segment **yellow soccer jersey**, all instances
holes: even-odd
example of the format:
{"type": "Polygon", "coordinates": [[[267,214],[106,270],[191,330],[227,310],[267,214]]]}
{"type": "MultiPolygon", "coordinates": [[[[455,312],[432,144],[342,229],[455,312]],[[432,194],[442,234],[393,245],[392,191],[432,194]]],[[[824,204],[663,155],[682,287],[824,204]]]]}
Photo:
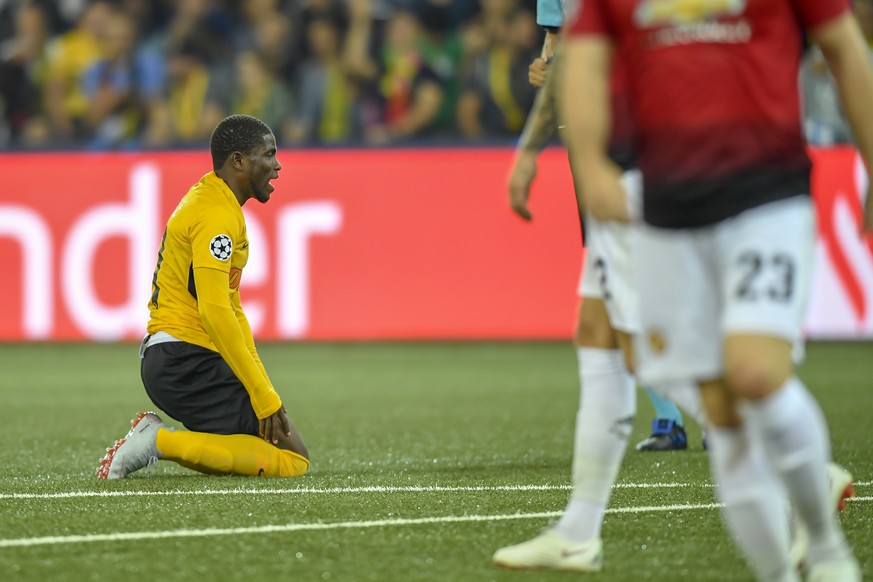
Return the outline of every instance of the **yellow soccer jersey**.
{"type": "Polygon", "coordinates": [[[264,418],[276,412],[281,404],[258,357],[247,321],[242,313],[238,293],[242,272],[247,262],[249,253],[244,218],[240,204],[226,183],[211,171],[192,187],[169,218],[160,249],[153,279],[148,333],[163,331],[183,341],[219,352],[248,391],[257,416],[264,418]],[[195,269],[199,272],[198,278],[218,282],[198,291],[195,281],[195,269]],[[226,295],[219,287],[227,284],[226,295]],[[206,278],[202,273],[215,274],[206,278]]]}
{"type": "Polygon", "coordinates": [[[248,243],[242,210],[233,193],[221,178],[210,172],[192,187],[169,218],[163,238],[153,279],[148,332],[164,331],[184,341],[217,351],[204,326],[199,313],[193,271],[194,267],[207,267],[231,274],[229,294],[237,294],[242,271],[248,259],[248,243]]]}

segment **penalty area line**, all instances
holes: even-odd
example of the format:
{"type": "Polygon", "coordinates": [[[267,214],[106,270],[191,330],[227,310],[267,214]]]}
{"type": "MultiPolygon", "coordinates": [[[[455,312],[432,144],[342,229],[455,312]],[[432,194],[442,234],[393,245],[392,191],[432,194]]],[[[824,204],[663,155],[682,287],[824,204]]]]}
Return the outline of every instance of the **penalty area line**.
{"type": "MultiPolygon", "coordinates": [[[[401,518],[380,520],[272,525],[249,527],[224,528],[183,529],[160,531],[122,532],[103,534],[94,534],[6,539],[0,539],[0,549],[5,548],[88,543],[167,539],[295,532],[343,529],[357,529],[454,523],[491,522],[560,517],[561,511],[489,515],[443,516],[405,519],[401,518]]],[[[606,512],[618,514],[711,509],[719,508],[719,503],[638,507],[627,507],[610,509],[606,512]]]]}

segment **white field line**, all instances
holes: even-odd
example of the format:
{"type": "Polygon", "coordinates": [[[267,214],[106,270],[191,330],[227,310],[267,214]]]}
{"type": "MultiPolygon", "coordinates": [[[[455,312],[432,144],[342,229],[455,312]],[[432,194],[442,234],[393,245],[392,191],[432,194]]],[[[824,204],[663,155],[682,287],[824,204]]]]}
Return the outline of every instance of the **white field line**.
{"type": "MultiPolygon", "coordinates": [[[[380,520],[274,525],[240,528],[215,528],[136,532],[122,532],[106,534],[95,534],[8,539],[0,540],[0,548],[21,547],[98,542],[132,541],[138,540],[220,536],[322,530],[374,528],[382,527],[473,522],[486,522],[559,517],[562,511],[490,515],[444,516],[404,519],[400,518],[380,520]]],[[[631,507],[608,509],[607,513],[635,513],[711,509],[719,508],[719,504],[704,504],[672,505],[643,507],[631,507]]]]}
{"type": "MultiPolygon", "coordinates": [[[[366,493],[388,493],[497,492],[554,491],[570,490],[572,485],[514,485],[492,486],[376,486],[316,488],[312,487],[304,487],[273,489],[250,489],[244,488],[222,489],[145,491],[76,491],[52,493],[0,493],[0,499],[50,499],[161,496],[192,495],[198,496],[225,495],[266,495],[289,494],[343,494],[366,493]]],[[[707,483],[617,483],[614,488],[623,489],[658,489],[704,487],[712,487],[707,483]]]]}
{"type": "MultiPolygon", "coordinates": [[[[222,489],[145,491],[118,490],[114,491],[75,491],[51,493],[0,493],[0,500],[53,499],[170,496],[184,495],[203,496],[238,495],[328,494],[385,493],[498,492],[558,491],[571,490],[571,485],[514,485],[492,486],[377,486],[317,488],[305,487],[274,489],[250,489],[244,488],[222,489]]],[[[617,483],[614,487],[618,489],[666,489],[704,487],[712,487],[711,483],[691,483],[669,482],[667,483],[617,483]]],[[[873,481],[854,482],[855,487],[864,487],[873,485],[873,481]]]]}
{"type": "MultiPolygon", "coordinates": [[[[130,541],[149,539],[187,538],[253,534],[344,529],[354,529],[448,523],[486,522],[559,517],[562,511],[488,515],[444,516],[404,519],[400,518],[381,520],[272,525],[242,528],[214,528],[135,532],[120,532],[105,534],[96,534],[0,539],[0,548],[24,547],[101,542],[130,541]]],[[[611,508],[606,511],[610,514],[628,514],[660,512],[715,509],[721,507],[717,502],[704,504],[684,504],[611,508]]],[[[873,495],[853,498],[852,502],[873,501],[873,495]]]]}

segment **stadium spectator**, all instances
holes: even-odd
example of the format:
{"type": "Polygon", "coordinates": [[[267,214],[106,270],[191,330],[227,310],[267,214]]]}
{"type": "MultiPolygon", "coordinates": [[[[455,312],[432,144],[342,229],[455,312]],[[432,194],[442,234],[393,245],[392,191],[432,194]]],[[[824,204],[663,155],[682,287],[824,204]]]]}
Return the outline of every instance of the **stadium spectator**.
{"type": "Polygon", "coordinates": [[[337,144],[361,137],[360,110],[354,99],[357,90],[347,77],[341,51],[341,33],[334,19],[326,15],[319,15],[311,18],[306,33],[307,41],[306,50],[310,56],[304,63],[300,72],[299,93],[299,104],[288,138],[294,143],[312,142],[324,144],[337,144]]]}
{"type": "Polygon", "coordinates": [[[492,40],[490,48],[473,59],[465,76],[464,88],[459,101],[457,114],[459,127],[465,137],[478,139],[491,136],[511,136],[519,134],[535,97],[535,91],[528,82],[528,65],[537,55],[537,44],[540,38],[533,14],[523,9],[515,8],[506,13],[484,14],[484,25],[492,40]]]}
{"type": "Polygon", "coordinates": [[[839,101],[837,91],[823,55],[818,48],[814,47],[807,52],[801,64],[799,76],[802,96],[804,132],[808,143],[813,145],[826,146],[852,142],[852,137],[848,122],[839,101]]]}
{"type": "Polygon", "coordinates": [[[254,52],[297,102],[330,106],[330,114],[314,123],[292,114],[294,130],[277,125],[281,138],[303,141],[383,144],[440,137],[506,138],[517,134],[533,95],[515,87],[515,79],[525,76],[515,70],[515,54],[534,50],[539,38],[527,12],[534,0],[235,0],[160,0],[0,0],[0,99],[0,145],[15,147],[117,147],[121,144],[164,147],[204,142],[214,124],[231,112],[237,57],[244,52],[254,52]],[[103,52],[119,50],[109,23],[115,10],[135,22],[136,41],[125,49],[133,61],[123,65],[118,57],[103,52]],[[325,17],[339,34],[343,76],[333,64],[325,77],[325,54],[312,54],[312,36],[327,39],[325,17]],[[164,98],[151,98],[157,69],[163,69],[164,98]],[[11,55],[23,35],[33,35],[24,44],[46,48],[11,55]],[[140,110],[140,115],[111,113],[122,101],[140,110]],[[143,55],[148,55],[150,73],[143,71],[143,55]],[[13,32],[18,16],[26,30],[13,32]],[[128,95],[109,98],[107,88],[128,95]],[[466,130],[457,129],[460,118],[466,130]],[[151,57],[160,54],[161,64],[151,57]]]}
{"type": "Polygon", "coordinates": [[[264,56],[248,49],[236,57],[236,73],[231,98],[225,105],[225,110],[248,115],[259,118],[272,127],[285,134],[289,133],[293,111],[293,100],[289,91],[269,66],[264,56]]]}
{"type": "Polygon", "coordinates": [[[351,27],[346,46],[346,62],[350,73],[355,79],[367,84],[371,90],[371,94],[379,103],[379,119],[365,127],[365,138],[369,143],[382,144],[410,138],[431,135],[444,95],[444,81],[428,66],[420,47],[422,39],[421,25],[416,15],[408,9],[396,9],[386,24],[384,45],[375,57],[370,54],[369,48],[373,23],[372,3],[368,0],[355,0],[349,5],[354,8],[351,14],[351,27]]]}
{"type": "Polygon", "coordinates": [[[245,18],[237,39],[236,46],[237,51],[251,50],[259,54],[266,65],[283,83],[290,84],[296,82],[296,71],[300,58],[300,43],[297,37],[299,20],[289,16],[289,11],[284,10],[279,0],[247,0],[241,4],[242,12],[245,18]]]}
{"type": "MultiPolygon", "coordinates": [[[[818,47],[812,47],[805,55],[801,63],[799,78],[802,99],[804,132],[807,142],[813,145],[824,146],[853,143],[853,136],[834,81],[823,54],[818,47]]],[[[869,0],[860,0],[855,3],[857,14],[864,14],[864,10],[871,10],[867,18],[873,18],[873,3],[869,0]]],[[[873,48],[868,53],[873,62],[873,48]]],[[[873,21],[869,21],[866,26],[873,27],[873,21]]]]}
{"type": "Polygon", "coordinates": [[[54,41],[49,50],[49,63],[44,97],[46,111],[53,139],[71,142],[79,141],[85,134],[84,119],[88,106],[88,101],[82,89],[82,79],[84,74],[101,56],[101,32],[108,26],[113,10],[112,6],[107,0],[94,0],[85,9],[79,19],[77,26],[54,41]]]}
{"type": "Polygon", "coordinates": [[[154,50],[137,44],[136,24],[130,15],[121,11],[115,11],[103,32],[103,57],[92,65],[83,75],[82,89],[89,103],[83,119],[88,133],[88,147],[98,149],[139,146],[139,137],[145,128],[160,115],[157,111],[162,105],[165,75],[163,58],[154,50]]]}
{"type": "Polygon", "coordinates": [[[147,45],[153,48],[158,49],[161,41],[168,22],[172,15],[172,4],[153,0],[120,0],[119,7],[131,17],[136,24],[138,40],[142,45],[147,45]]]}
{"type": "Polygon", "coordinates": [[[47,48],[50,32],[47,16],[43,8],[35,3],[29,3],[20,7],[15,16],[15,26],[13,34],[0,44],[0,144],[44,141],[49,135],[42,115],[41,96],[47,72],[47,48]]]}
{"type": "Polygon", "coordinates": [[[216,97],[230,90],[226,75],[223,70],[209,68],[206,55],[208,51],[204,46],[209,40],[193,35],[181,40],[180,44],[169,54],[167,67],[168,77],[167,96],[164,113],[161,117],[162,123],[157,123],[154,134],[151,140],[152,145],[169,144],[187,144],[202,143],[208,138],[210,130],[224,113],[216,97]]]}
{"type": "Polygon", "coordinates": [[[180,0],[174,4],[176,10],[167,26],[164,37],[165,51],[169,52],[186,40],[193,37],[201,39],[200,50],[205,61],[210,65],[229,62],[233,49],[232,40],[236,35],[237,25],[232,15],[221,8],[217,0],[180,0]]]}
{"type": "Polygon", "coordinates": [[[443,82],[443,100],[434,123],[436,132],[442,135],[453,131],[456,127],[455,116],[460,90],[460,72],[464,54],[464,46],[461,34],[453,26],[451,6],[439,4],[422,0],[418,9],[419,18],[422,24],[422,33],[420,43],[421,53],[427,65],[443,82]]]}

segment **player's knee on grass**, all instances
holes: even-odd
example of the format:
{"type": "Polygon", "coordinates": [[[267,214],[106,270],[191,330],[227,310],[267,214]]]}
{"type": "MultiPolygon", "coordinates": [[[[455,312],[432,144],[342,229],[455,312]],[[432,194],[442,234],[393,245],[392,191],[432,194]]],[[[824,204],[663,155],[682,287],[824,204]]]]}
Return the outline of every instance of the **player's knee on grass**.
{"type": "Polygon", "coordinates": [[[579,313],[575,338],[575,342],[578,347],[609,349],[615,349],[619,347],[614,332],[611,327],[606,307],[602,300],[590,298],[584,298],[579,313]]]}
{"type": "Polygon", "coordinates": [[[291,428],[291,435],[279,434],[278,441],[275,446],[280,449],[290,451],[308,460],[309,458],[309,452],[293,425],[291,428]]]}
{"type": "Polygon", "coordinates": [[[310,465],[309,459],[292,451],[282,450],[280,452],[278,466],[278,477],[298,477],[306,474],[310,465]]]}
{"type": "Polygon", "coordinates": [[[763,336],[737,335],[728,337],[725,342],[725,380],[728,388],[736,397],[752,400],[763,398],[779,389],[793,374],[792,347],[790,343],[780,338],[763,336]]]}

